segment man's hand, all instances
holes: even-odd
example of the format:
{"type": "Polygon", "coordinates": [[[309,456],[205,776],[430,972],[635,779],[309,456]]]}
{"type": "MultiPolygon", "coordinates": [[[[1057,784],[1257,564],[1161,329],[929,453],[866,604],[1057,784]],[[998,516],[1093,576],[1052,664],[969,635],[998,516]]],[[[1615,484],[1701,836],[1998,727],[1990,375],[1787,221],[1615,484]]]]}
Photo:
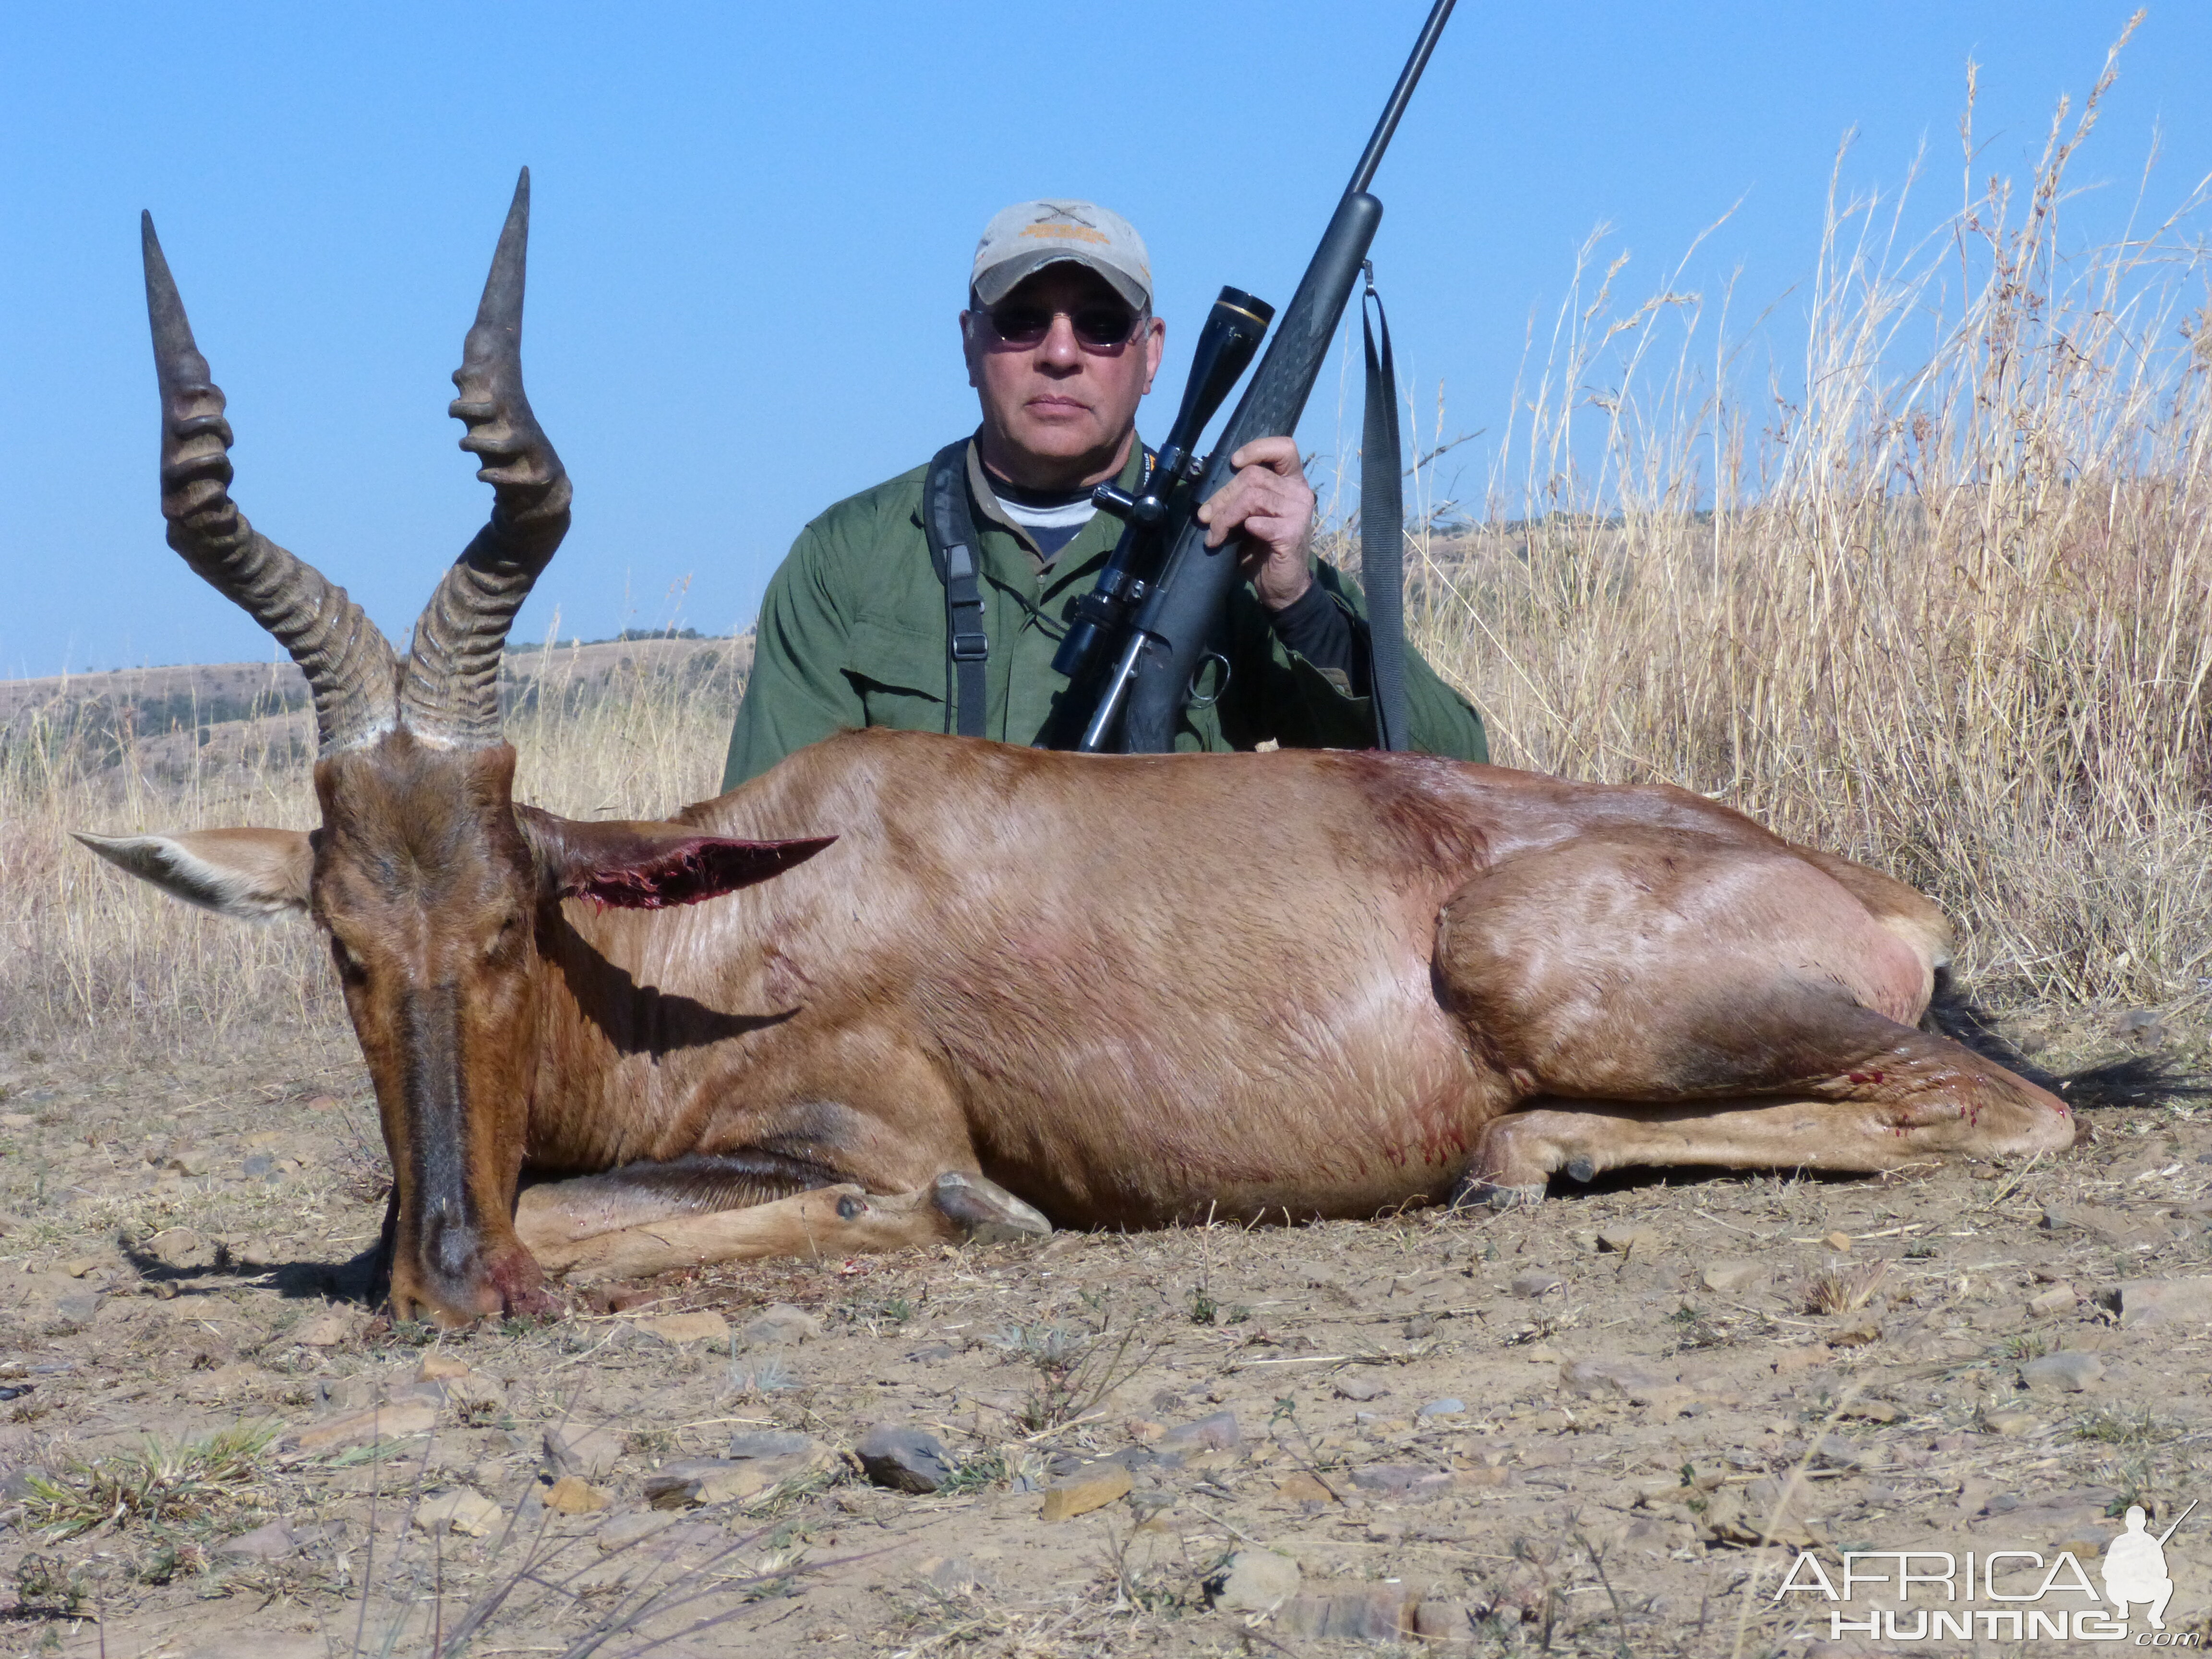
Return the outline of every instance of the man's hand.
{"type": "Polygon", "coordinates": [[[1304,477],[1295,438],[1278,435],[1253,441],[1231,454],[1231,465],[1237,469],[1229,483],[1197,510],[1197,519],[1208,526],[1207,547],[1218,548],[1233,534],[1243,534],[1249,543],[1240,558],[1240,571],[1251,582],[1262,605],[1272,611],[1283,610],[1303,597],[1313,582],[1307,559],[1316,497],[1304,477]]]}

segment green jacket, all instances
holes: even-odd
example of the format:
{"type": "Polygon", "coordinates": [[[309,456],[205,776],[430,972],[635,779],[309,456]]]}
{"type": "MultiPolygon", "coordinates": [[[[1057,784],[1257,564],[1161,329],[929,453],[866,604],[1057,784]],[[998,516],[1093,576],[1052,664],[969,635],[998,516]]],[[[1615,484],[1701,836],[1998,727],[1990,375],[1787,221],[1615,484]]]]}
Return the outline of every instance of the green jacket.
{"type": "MultiPolygon", "coordinates": [[[[767,588],[758,619],[754,662],[736,719],[722,787],[733,789],[796,750],[842,729],[868,726],[947,731],[947,628],[944,590],[932,565],[921,516],[925,466],[835,505],[805,528],[767,588]]],[[[969,473],[988,641],[987,736],[1028,746],[1040,735],[1068,682],[1051,666],[1069,606],[1091,587],[1120,532],[1119,521],[1102,512],[1047,563],[984,487],[971,445],[969,473]]],[[[1218,663],[1202,667],[1199,690],[1218,700],[1187,712],[1177,737],[1178,750],[1249,750],[1271,738],[1285,747],[1373,747],[1371,702],[1280,644],[1248,584],[1232,588],[1224,653],[1231,667],[1224,687],[1218,663]]],[[[1406,672],[1413,746],[1421,751],[1479,761],[1488,757],[1481,717],[1410,650],[1406,672]]],[[[1352,617],[1364,617],[1355,586],[1323,562],[1316,580],[1352,617]]],[[[1119,482],[1135,489],[1143,459],[1134,452],[1119,482]]]]}

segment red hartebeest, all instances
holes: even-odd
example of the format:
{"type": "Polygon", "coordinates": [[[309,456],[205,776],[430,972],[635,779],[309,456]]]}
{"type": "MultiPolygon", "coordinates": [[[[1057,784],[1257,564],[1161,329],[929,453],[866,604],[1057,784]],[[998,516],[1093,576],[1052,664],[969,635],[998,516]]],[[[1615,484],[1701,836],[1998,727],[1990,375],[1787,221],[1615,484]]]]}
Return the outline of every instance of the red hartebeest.
{"type": "Polygon", "coordinates": [[[1540,1198],[1548,1177],[1643,1164],[1881,1171],[1948,1155],[2024,1154],[2066,1147],[2074,1127],[2060,1101],[1952,1042],[1916,1030],[1948,933],[1929,902],[1882,874],[1784,842],[1739,814],[1680,789],[1604,787],[1415,757],[1345,752],[1122,757],[1046,753],[930,735],[855,732],[803,750],[748,786],[661,823],[580,823],[514,803],[494,680],[507,627],[567,526],[569,483],[524,398],[520,369],[526,173],[467,342],[453,409],[496,494],[490,521],[441,582],[402,660],[343,592],[251,528],[229,501],[228,427],[149,227],[147,284],[163,403],[163,505],[173,546],[286,643],[315,696],[320,828],[83,838],[100,854],[189,901],[239,916],[304,912],[327,930],[396,1173],[390,1275],[395,1310],[450,1322],[548,1305],[540,1269],[606,1274],[757,1255],[1220,1216],[1361,1216],[1411,1200],[1540,1198]]]}

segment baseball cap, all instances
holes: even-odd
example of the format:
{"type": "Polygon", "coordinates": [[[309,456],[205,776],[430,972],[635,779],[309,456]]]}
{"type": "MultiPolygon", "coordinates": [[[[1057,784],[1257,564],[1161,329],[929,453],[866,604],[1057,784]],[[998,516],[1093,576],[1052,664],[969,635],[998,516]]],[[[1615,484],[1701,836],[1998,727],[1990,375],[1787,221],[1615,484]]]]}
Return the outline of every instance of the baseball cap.
{"type": "Polygon", "coordinates": [[[1084,200],[1039,200],[1021,203],[1000,210],[990,219],[977,246],[969,285],[983,305],[994,305],[1029,275],[1050,264],[1072,260],[1097,271],[1133,308],[1148,312],[1151,303],[1151,277],[1147,249],[1133,226],[1117,214],[1084,200]]]}

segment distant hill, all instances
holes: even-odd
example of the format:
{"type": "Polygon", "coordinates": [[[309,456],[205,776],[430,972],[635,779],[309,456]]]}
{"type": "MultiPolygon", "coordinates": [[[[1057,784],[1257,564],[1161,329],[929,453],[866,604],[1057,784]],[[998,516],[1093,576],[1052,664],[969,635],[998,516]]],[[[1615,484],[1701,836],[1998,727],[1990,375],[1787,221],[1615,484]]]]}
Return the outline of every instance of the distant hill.
{"type": "MultiPolygon", "coordinates": [[[[304,756],[313,752],[308,693],[301,672],[288,662],[165,666],[0,682],[0,740],[26,738],[40,726],[69,728],[80,738],[90,735],[117,757],[134,745],[156,769],[178,749],[291,744],[304,756]]],[[[510,646],[501,666],[501,702],[508,710],[532,706],[553,690],[568,703],[595,696],[622,675],[672,684],[678,690],[714,684],[741,685],[751,662],[753,638],[750,632],[732,638],[631,631],[613,640],[557,645],[510,646]]]]}

